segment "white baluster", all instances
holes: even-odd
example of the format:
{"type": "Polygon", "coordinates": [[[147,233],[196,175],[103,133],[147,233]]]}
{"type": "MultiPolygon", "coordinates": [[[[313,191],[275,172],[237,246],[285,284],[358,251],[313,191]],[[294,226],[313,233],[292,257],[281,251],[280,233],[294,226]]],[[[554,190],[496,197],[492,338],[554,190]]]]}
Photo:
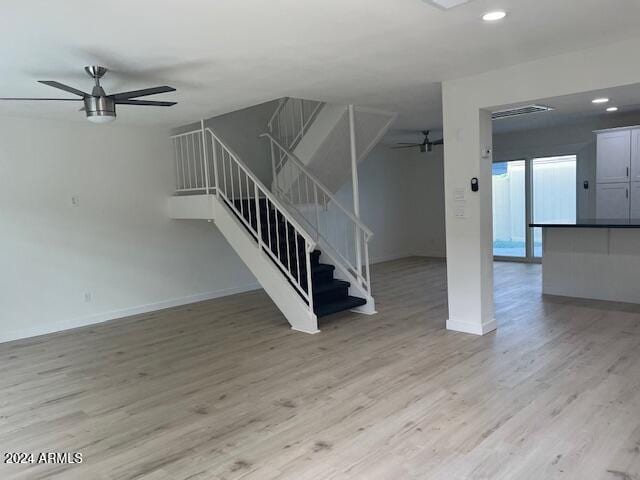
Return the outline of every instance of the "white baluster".
{"type": "Polygon", "coordinates": [[[216,190],[216,196],[220,196],[218,194],[219,188],[218,167],[217,150],[215,140],[213,136],[211,136],[212,150],[213,159],[214,181],[214,186],[216,190]]]}
{"type": "Polygon", "coordinates": [[[317,186],[314,182],[313,186],[314,192],[314,204],[315,208],[316,226],[317,235],[319,235],[320,229],[320,211],[319,213],[320,206],[318,202],[318,197],[317,186]]]}
{"type": "Polygon", "coordinates": [[[205,181],[205,191],[207,195],[210,193],[210,183],[209,164],[206,145],[206,133],[204,125],[204,120],[201,120],[201,144],[203,160],[205,181]]]}
{"type": "Polygon", "coordinates": [[[305,259],[306,263],[307,283],[307,287],[306,292],[308,296],[309,306],[311,312],[315,311],[314,310],[313,290],[310,257],[310,252],[311,248],[309,243],[305,241],[305,259]]]}
{"type": "Polygon", "coordinates": [[[226,162],[226,153],[222,147],[222,144],[221,146],[222,161],[223,171],[224,191],[224,195],[227,199],[228,197],[227,183],[226,162]]]}
{"type": "Polygon", "coordinates": [[[256,212],[256,227],[257,231],[258,245],[262,251],[263,244],[261,224],[260,200],[259,195],[258,184],[254,182],[254,197],[256,212]]]}
{"type": "Polygon", "coordinates": [[[181,188],[181,182],[179,165],[178,158],[177,140],[178,139],[174,138],[172,139],[174,150],[174,161],[176,168],[176,190],[180,190],[181,188]]]}

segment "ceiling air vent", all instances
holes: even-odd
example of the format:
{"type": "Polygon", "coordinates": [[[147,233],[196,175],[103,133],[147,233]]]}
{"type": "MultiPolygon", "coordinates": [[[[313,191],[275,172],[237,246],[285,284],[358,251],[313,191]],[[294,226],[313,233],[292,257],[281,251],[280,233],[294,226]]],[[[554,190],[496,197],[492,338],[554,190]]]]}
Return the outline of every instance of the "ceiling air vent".
{"type": "Polygon", "coordinates": [[[497,111],[492,113],[492,119],[496,120],[518,116],[537,113],[552,111],[553,109],[552,107],[541,105],[536,105],[534,104],[510,109],[497,111]]]}
{"type": "Polygon", "coordinates": [[[442,9],[447,10],[467,3],[472,0],[425,0],[426,2],[435,6],[442,9]]]}

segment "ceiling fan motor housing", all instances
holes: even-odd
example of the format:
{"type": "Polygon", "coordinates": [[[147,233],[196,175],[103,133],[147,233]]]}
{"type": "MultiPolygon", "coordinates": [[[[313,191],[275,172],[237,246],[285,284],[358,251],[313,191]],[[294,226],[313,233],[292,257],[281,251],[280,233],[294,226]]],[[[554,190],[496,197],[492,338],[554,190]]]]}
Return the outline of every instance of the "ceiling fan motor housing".
{"type": "Polygon", "coordinates": [[[100,122],[101,120],[106,121],[110,120],[116,117],[116,109],[115,102],[112,98],[105,96],[88,96],[84,98],[85,112],[88,119],[100,122]]]}
{"type": "Polygon", "coordinates": [[[94,66],[92,67],[85,67],[86,72],[95,79],[96,83],[93,88],[91,96],[87,95],[84,98],[85,110],[87,118],[91,121],[97,123],[105,123],[114,120],[116,116],[115,100],[107,96],[99,82],[100,78],[106,73],[107,69],[103,67],[94,66]]]}

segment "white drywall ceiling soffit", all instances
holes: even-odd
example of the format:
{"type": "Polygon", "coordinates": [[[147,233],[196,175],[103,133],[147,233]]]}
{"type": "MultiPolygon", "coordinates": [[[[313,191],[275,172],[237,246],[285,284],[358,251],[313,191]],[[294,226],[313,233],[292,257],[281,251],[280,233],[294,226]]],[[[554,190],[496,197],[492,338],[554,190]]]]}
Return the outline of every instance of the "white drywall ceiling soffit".
{"type": "Polygon", "coordinates": [[[447,10],[456,7],[470,2],[472,0],[423,0],[428,3],[433,5],[439,8],[447,10]]]}

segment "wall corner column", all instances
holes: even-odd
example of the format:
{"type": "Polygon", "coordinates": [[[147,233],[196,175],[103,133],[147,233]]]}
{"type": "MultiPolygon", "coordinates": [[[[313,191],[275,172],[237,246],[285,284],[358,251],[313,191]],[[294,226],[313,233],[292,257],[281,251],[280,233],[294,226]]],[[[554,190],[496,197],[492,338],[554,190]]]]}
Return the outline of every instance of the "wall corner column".
{"type": "Polygon", "coordinates": [[[492,203],[492,180],[491,176],[492,156],[492,125],[490,112],[480,109],[453,85],[445,83],[443,87],[445,194],[448,299],[449,315],[446,326],[450,330],[479,335],[484,335],[496,329],[493,302],[492,203]],[[478,178],[479,191],[474,192],[471,188],[471,178],[478,178]]]}

